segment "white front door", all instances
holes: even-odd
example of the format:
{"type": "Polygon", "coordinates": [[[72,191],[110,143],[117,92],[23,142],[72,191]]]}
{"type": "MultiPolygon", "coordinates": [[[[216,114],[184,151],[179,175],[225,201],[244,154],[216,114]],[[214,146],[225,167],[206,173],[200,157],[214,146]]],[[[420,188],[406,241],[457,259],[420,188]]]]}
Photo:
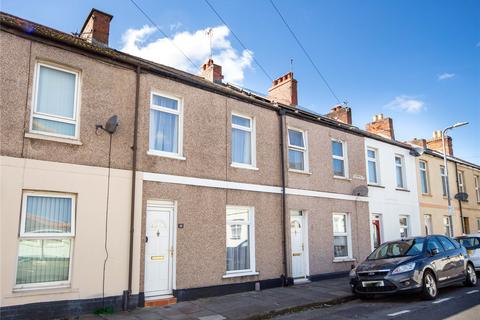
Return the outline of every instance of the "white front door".
{"type": "Polygon", "coordinates": [[[301,278],[305,278],[307,274],[306,267],[306,253],[304,240],[305,238],[306,232],[304,224],[305,219],[301,211],[292,211],[290,219],[291,221],[291,241],[292,263],[292,277],[295,279],[301,278]]]}
{"type": "Polygon", "coordinates": [[[147,205],[146,230],[144,291],[146,297],[171,294],[173,286],[173,259],[174,255],[173,236],[174,208],[173,204],[167,204],[163,205],[147,205]]]}

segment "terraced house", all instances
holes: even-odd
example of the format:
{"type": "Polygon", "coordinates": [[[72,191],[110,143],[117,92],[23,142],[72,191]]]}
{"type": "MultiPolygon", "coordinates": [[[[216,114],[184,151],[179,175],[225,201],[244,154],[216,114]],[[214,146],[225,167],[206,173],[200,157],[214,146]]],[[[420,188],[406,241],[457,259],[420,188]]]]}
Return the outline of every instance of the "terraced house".
{"type": "Polygon", "coordinates": [[[92,9],[79,36],[73,36],[5,13],[1,13],[1,104],[2,227],[1,318],[44,318],[74,315],[110,306],[126,308],[246,290],[261,289],[320,278],[349,270],[352,264],[367,255],[370,249],[368,230],[369,221],[365,174],[363,132],[350,125],[297,108],[297,83],[290,72],[274,82],[266,98],[222,82],[221,67],[208,60],[197,76],[127,55],[107,47],[111,15],[92,9]]]}
{"type": "MultiPolygon", "coordinates": [[[[327,115],[316,114],[298,106],[297,82],[291,72],[275,80],[265,97],[222,81],[222,68],[210,59],[194,75],[129,55],[108,47],[108,36],[112,15],[93,9],[88,16],[78,37],[4,13],[0,13],[1,211],[1,273],[0,310],[2,319],[32,318],[39,319],[77,315],[108,307],[119,309],[162,304],[208,296],[294,284],[344,274],[371,251],[372,214],[390,214],[391,209],[377,198],[385,196],[372,190],[385,185],[392,194],[404,194],[404,209],[393,212],[395,223],[381,232],[394,232],[394,237],[419,233],[418,206],[411,201],[416,194],[415,168],[410,145],[353,126],[351,108],[336,105],[327,115]],[[369,188],[378,206],[369,206],[369,188]],[[396,175],[387,179],[387,173],[395,168],[396,175]]],[[[466,187],[470,188],[478,171],[468,171],[470,164],[458,162],[466,187]]],[[[462,204],[471,227],[479,208],[462,204]]],[[[426,151],[422,157],[437,159],[436,153],[426,151]]],[[[441,217],[443,207],[433,207],[441,217]]]]}

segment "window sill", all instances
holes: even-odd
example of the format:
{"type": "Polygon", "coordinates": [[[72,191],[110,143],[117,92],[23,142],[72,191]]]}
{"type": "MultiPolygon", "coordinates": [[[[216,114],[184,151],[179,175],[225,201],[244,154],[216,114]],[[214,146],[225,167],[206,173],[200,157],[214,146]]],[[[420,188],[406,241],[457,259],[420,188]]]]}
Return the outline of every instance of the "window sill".
{"type": "Polygon", "coordinates": [[[352,181],[352,179],[348,178],[349,177],[339,176],[335,176],[334,174],[333,178],[335,179],[347,181],[352,181]]]}
{"type": "Polygon", "coordinates": [[[259,272],[254,272],[250,271],[248,272],[230,273],[228,273],[222,276],[223,279],[239,277],[251,276],[255,276],[259,275],[259,272]]]}
{"type": "Polygon", "coordinates": [[[75,289],[71,288],[70,284],[66,284],[62,285],[40,286],[15,287],[11,290],[13,294],[32,295],[36,295],[58,293],[63,293],[78,292],[78,289],[75,289]]]}
{"type": "Polygon", "coordinates": [[[259,168],[249,165],[240,164],[236,163],[231,163],[231,165],[230,166],[234,168],[244,169],[258,171],[259,169],[259,168]]]}
{"type": "Polygon", "coordinates": [[[405,192],[410,192],[410,190],[403,188],[395,188],[395,190],[405,192]]]}
{"type": "Polygon", "coordinates": [[[312,175],[312,173],[307,171],[298,170],[292,169],[288,169],[289,172],[295,173],[308,175],[312,175]]]}
{"type": "Polygon", "coordinates": [[[186,157],[178,155],[179,154],[173,154],[165,153],[153,150],[148,150],[147,153],[147,155],[162,157],[174,159],[181,160],[186,160],[186,157]]]}
{"type": "Polygon", "coordinates": [[[25,138],[32,139],[36,139],[50,141],[63,143],[75,145],[82,145],[82,143],[80,140],[73,138],[65,138],[47,135],[40,134],[38,133],[26,132],[24,135],[25,138]]]}
{"type": "Polygon", "coordinates": [[[430,197],[431,197],[433,196],[429,193],[422,193],[421,196],[430,197]]]}
{"type": "Polygon", "coordinates": [[[354,262],[357,260],[354,258],[349,257],[345,257],[343,258],[335,258],[333,259],[333,263],[352,262],[354,262]]]}
{"type": "Polygon", "coordinates": [[[378,184],[368,184],[368,187],[372,187],[381,188],[385,189],[385,186],[378,184]]]}

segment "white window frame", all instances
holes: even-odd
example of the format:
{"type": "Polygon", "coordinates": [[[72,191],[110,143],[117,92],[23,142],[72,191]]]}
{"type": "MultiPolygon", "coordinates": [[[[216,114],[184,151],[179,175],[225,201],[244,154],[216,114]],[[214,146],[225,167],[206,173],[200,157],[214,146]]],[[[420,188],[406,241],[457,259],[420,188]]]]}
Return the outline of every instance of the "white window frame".
{"type": "MultiPolygon", "coordinates": [[[[231,166],[234,167],[248,169],[259,170],[256,166],[256,127],[255,118],[241,114],[236,112],[232,112],[230,120],[232,129],[238,129],[243,131],[250,132],[251,136],[250,142],[251,158],[251,164],[249,164],[234,162],[233,160],[232,151],[230,156],[232,157],[231,162],[231,166]],[[239,117],[244,119],[248,119],[250,122],[250,127],[251,128],[239,125],[233,123],[233,116],[239,117]]],[[[231,137],[231,147],[233,151],[233,141],[231,137]]]]}
{"type": "Polygon", "coordinates": [[[395,183],[396,189],[399,189],[406,190],[407,188],[406,173],[405,158],[403,155],[399,154],[395,154],[394,156],[395,174],[395,183]],[[403,186],[398,186],[397,181],[397,167],[400,167],[401,169],[403,186]],[[399,166],[396,161],[397,157],[401,159],[401,163],[399,166]]]}
{"type": "Polygon", "coordinates": [[[32,105],[32,110],[30,114],[30,119],[29,132],[41,135],[64,138],[74,140],[79,140],[80,116],[80,105],[79,101],[80,83],[80,72],[71,68],[52,63],[49,63],[38,61],[35,66],[34,85],[34,89],[32,105]],[[52,115],[37,111],[37,101],[38,101],[40,69],[42,66],[48,68],[75,75],[75,87],[73,111],[73,118],[70,118],[56,115],[52,115]],[[34,117],[37,118],[59,122],[75,125],[75,132],[74,136],[60,134],[42,131],[33,129],[33,121],[34,117]]]}
{"type": "Polygon", "coordinates": [[[154,110],[175,115],[179,116],[178,117],[178,131],[177,152],[170,152],[152,149],[150,149],[150,130],[153,128],[150,128],[150,122],[149,120],[148,143],[148,150],[147,154],[152,155],[164,157],[173,158],[181,160],[185,160],[185,157],[183,155],[183,129],[184,107],[183,98],[176,96],[160,91],[151,91],[150,97],[150,101],[149,118],[150,116],[150,110],[154,110]],[[178,101],[177,102],[178,109],[176,110],[156,105],[153,104],[153,96],[159,96],[178,101]]]}
{"type": "Polygon", "coordinates": [[[428,166],[428,162],[424,160],[419,160],[419,168],[420,186],[420,190],[422,194],[429,194],[430,192],[429,179],[428,166]],[[425,177],[425,182],[426,192],[423,192],[422,187],[422,172],[424,173],[425,177]],[[422,163],[424,164],[424,168],[422,169],[421,165],[422,163]]]}
{"type": "Polygon", "coordinates": [[[461,192],[465,192],[465,190],[464,175],[463,171],[458,171],[458,188],[459,193],[461,192]]]}
{"type": "MultiPolygon", "coordinates": [[[[474,177],[475,191],[476,195],[476,199],[477,203],[480,203],[480,176],[476,175],[474,177]]],[[[480,233],[480,230],[479,231],[480,233]]]]}
{"type": "MultiPolygon", "coordinates": [[[[411,216],[403,214],[405,215],[399,215],[399,230],[400,232],[400,228],[405,227],[406,227],[407,231],[407,238],[411,236],[412,235],[411,232],[410,221],[410,217],[411,216]],[[403,226],[400,222],[402,218],[406,218],[406,224],[407,225],[403,226]]],[[[400,235],[401,237],[401,232],[400,235]]]]}
{"type": "Polygon", "coordinates": [[[343,213],[336,212],[332,213],[332,229],[333,233],[332,242],[332,250],[333,248],[333,240],[335,236],[345,236],[347,237],[347,241],[348,249],[347,247],[348,255],[346,256],[336,257],[334,256],[334,252],[333,250],[334,261],[350,260],[353,259],[352,237],[351,226],[350,214],[346,213],[343,213]],[[334,217],[339,215],[345,217],[346,231],[345,233],[341,232],[335,232],[334,227],[334,217]]]}
{"type": "MultiPolygon", "coordinates": [[[[336,142],[341,143],[343,156],[338,156],[333,154],[333,149],[331,146],[331,150],[332,158],[338,160],[342,160],[344,165],[344,176],[334,175],[336,174],[332,175],[336,178],[347,179],[349,178],[348,156],[348,151],[347,144],[345,141],[338,139],[331,139],[331,142],[336,142]]],[[[332,170],[334,173],[333,163],[332,161],[332,170]]]]}
{"type": "Polygon", "coordinates": [[[288,163],[288,170],[292,172],[307,173],[309,173],[309,169],[308,148],[308,140],[307,131],[297,128],[292,127],[288,127],[287,130],[287,137],[288,143],[287,158],[288,156],[288,150],[293,150],[302,152],[304,156],[303,158],[304,160],[304,170],[299,170],[290,168],[289,165],[289,160],[288,163]],[[304,147],[300,147],[295,145],[291,145],[290,143],[289,130],[302,133],[302,135],[304,147]]]}
{"type": "Polygon", "coordinates": [[[453,236],[452,221],[452,217],[448,215],[444,215],[443,217],[443,221],[444,231],[446,226],[447,228],[448,226],[449,234],[444,236],[448,236],[451,237],[453,236]],[[447,223],[449,224],[445,224],[445,221],[449,222],[447,223]],[[445,219],[446,217],[446,221],[445,219]]]}
{"type": "Polygon", "coordinates": [[[22,206],[19,237],[17,243],[17,250],[15,267],[14,290],[16,291],[47,288],[66,287],[70,286],[72,275],[72,262],[74,246],[76,214],[76,198],[74,194],[36,191],[24,191],[22,198],[22,206]],[[28,240],[36,239],[40,240],[57,239],[61,240],[66,239],[70,240],[69,265],[68,280],[64,281],[55,281],[38,283],[16,284],[16,281],[18,269],[19,242],[23,239],[28,240]],[[71,231],[68,233],[31,233],[25,232],[25,225],[27,201],[28,196],[60,198],[71,198],[71,231]]]}
{"type": "MultiPolygon", "coordinates": [[[[255,258],[255,222],[254,218],[255,214],[255,208],[253,207],[245,206],[227,205],[225,211],[226,226],[230,226],[233,224],[237,225],[240,224],[244,225],[248,223],[233,221],[229,222],[226,213],[229,208],[232,208],[242,210],[248,210],[248,219],[249,217],[248,225],[250,226],[249,230],[250,258],[250,269],[237,270],[225,271],[223,278],[227,278],[231,277],[253,275],[257,275],[256,269],[255,258]]],[[[225,243],[225,249],[226,247],[226,241],[225,243]]]]}
{"type": "Polygon", "coordinates": [[[378,149],[371,147],[367,147],[366,157],[367,161],[367,180],[368,184],[376,185],[380,185],[381,183],[379,170],[378,149]],[[377,182],[371,182],[369,179],[370,175],[369,168],[369,163],[370,161],[374,162],[375,166],[377,182]],[[375,158],[373,158],[369,157],[368,152],[369,151],[373,151],[375,154],[375,158]]]}
{"type": "Polygon", "coordinates": [[[442,196],[445,197],[447,196],[448,188],[448,183],[445,168],[443,165],[440,165],[440,175],[442,187],[442,196]],[[443,174],[442,172],[443,170],[443,174]]]}

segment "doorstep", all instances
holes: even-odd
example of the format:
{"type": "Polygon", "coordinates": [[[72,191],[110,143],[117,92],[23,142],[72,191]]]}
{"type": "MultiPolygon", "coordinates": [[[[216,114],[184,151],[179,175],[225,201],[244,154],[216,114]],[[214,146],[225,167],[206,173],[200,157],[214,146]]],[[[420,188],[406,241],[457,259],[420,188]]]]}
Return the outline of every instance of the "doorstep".
{"type": "Polygon", "coordinates": [[[177,300],[177,298],[171,295],[167,295],[169,296],[157,296],[146,298],[144,306],[147,307],[159,307],[169,305],[176,304],[177,300]]]}

